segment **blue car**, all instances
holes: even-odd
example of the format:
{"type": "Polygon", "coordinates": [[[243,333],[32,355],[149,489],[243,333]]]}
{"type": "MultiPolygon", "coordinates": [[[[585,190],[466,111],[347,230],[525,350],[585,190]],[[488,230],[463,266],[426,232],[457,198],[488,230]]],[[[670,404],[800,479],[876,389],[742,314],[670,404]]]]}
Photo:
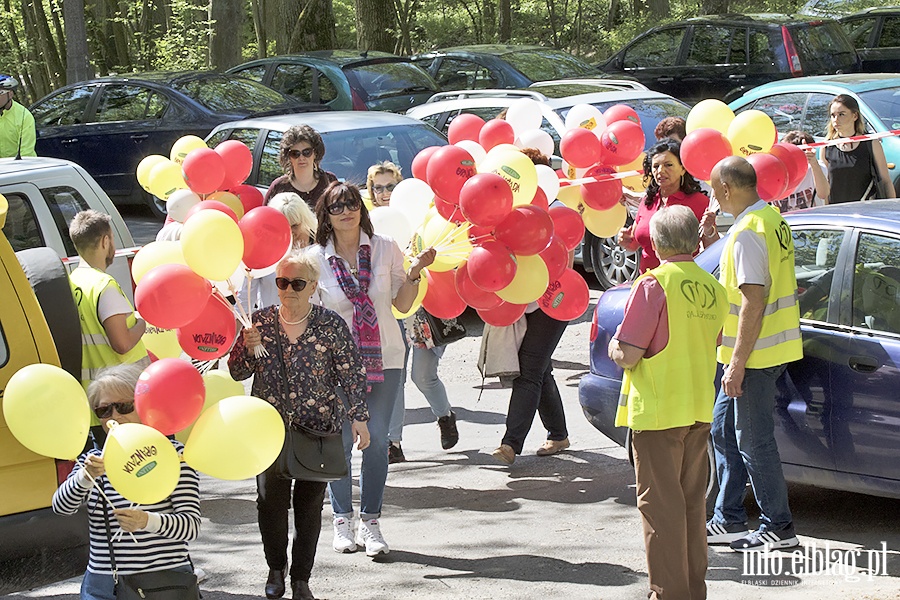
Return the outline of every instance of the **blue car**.
{"type": "MultiPolygon", "coordinates": [[[[775,410],[775,433],[786,478],[792,482],[900,499],[900,403],[897,391],[900,387],[900,223],[900,199],[825,206],[784,214],[793,232],[804,351],[804,358],[789,365],[779,381],[775,410]]],[[[607,346],[622,319],[630,287],[622,285],[602,293],[593,316],[590,346],[590,373],[581,379],[578,396],[585,416],[604,435],[626,447],[630,431],[614,425],[623,371],[607,358],[607,346]]],[[[718,276],[719,258],[725,243],[721,240],[696,257],[698,265],[718,276]]]]}
{"type": "MultiPolygon", "coordinates": [[[[900,93],[900,74],[895,73],[851,74],[785,79],[756,87],[728,105],[736,114],[749,109],[760,110],[771,117],[780,133],[796,129],[807,131],[818,139],[824,138],[828,121],[830,101],[838,94],[848,94],[859,102],[861,112],[866,121],[869,133],[882,132],[900,129],[900,102],[896,101],[900,93]]],[[[900,137],[894,136],[881,139],[891,178],[896,190],[900,180],[900,137]]]]}

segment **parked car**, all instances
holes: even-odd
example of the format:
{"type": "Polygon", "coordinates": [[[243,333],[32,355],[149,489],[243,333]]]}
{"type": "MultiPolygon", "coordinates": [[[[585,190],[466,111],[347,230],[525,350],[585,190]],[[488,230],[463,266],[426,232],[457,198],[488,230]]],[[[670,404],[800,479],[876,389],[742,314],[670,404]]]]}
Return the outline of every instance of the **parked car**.
{"type": "MultiPolygon", "coordinates": [[[[793,234],[804,352],[803,359],[789,364],[779,381],[774,413],[775,432],[785,475],[789,481],[900,499],[900,428],[900,408],[896,391],[900,386],[900,226],[896,216],[900,210],[898,199],[824,206],[785,214],[793,234]]],[[[627,445],[628,429],[614,427],[623,371],[607,358],[607,344],[621,321],[630,287],[620,286],[603,292],[594,311],[590,345],[590,371],[579,383],[579,399],[585,416],[600,432],[621,445],[627,445]]],[[[721,240],[696,257],[700,266],[717,276],[720,255],[726,243],[721,240]]]]}
{"type": "Polygon", "coordinates": [[[136,180],[136,168],[144,157],[151,154],[169,155],[172,144],[180,137],[191,134],[203,137],[218,123],[262,113],[322,110],[319,106],[306,105],[257,83],[233,76],[211,73],[185,72],[164,72],[100,78],[76,83],[62,88],[39,100],[30,107],[37,130],[36,151],[38,155],[67,159],[83,166],[118,204],[147,204],[156,216],[165,216],[164,203],[143,190],[136,180]]]}
{"type": "Polygon", "coordinates": [[[900,68],[900,6],[870,8],[839,19],[860,58],[862,70],[866,72],[897,72],[900,68]]]}
{"type": "Polygon", "coordinates": [[[410,117],[389,113],[370,113],[347,111],[257,118],[225,123],[218,126],[207,137],[207,144],[213,148],[225,140],[234,139],[241,141],[251,149],[254,159],[253,169],[246,183],[267,189],[273,180],[284,173],[279,163],[279,146],[284,132],[293,125],[304,124],[309,125],[322,135],[326,151],[321,167],[336,174],[339,179],[361,185],[365,184],[367,169],[378,161],[389,160],[401,167],[404,176],[411,176],[412,160],[420,150],[430,146],[446,145],[446,139],[430,126],[410,117]]]}
{"type": "Polygon", "coordinates": [[[632,75],[648,87],[691,103],[708,98],[718,98],[728,102],[751,88],[771,81],[806,75],[820,75],[859,71],[859,60],[853,47],[840,25],[836,21],[825,18],[767,14],[763,15],[729,15],[694,18],[654,28],[637,37],[599,67],[604,73],[632,75]]]}
{"type": "Polygon", "coordinates": [[[226,72],[254,80],[283,93],[305,102],[328,105],[332,110],[370,110],[402,112],[425,101],[439,89],[430,75],[406,58],[383,52],[372,51],[360,53],[354,50],[330,50],[277,56],[256,60],[231,68],[226,72]]]}
{"type": "MultiPolygon", "coordinates": [[[[728,105],[737,113],[750,109],[761,110],[770,116],[781,133],[794,129],[805,130],[820,139],[825,137],[831,99],[838,94],[848,94],[859,102],[861,114],[865,117],[868,133],[892,131],[900,128],[900,102],[896,101],[900,93],[900,74],[849,74],[789,79],[771,83],[753,89],[728,105]]],[[[881,139],[891,178],[896,188],[900,183],[900,139],[896,135],[881,139]]]]}
{"type": "MultiPolygon", "coordinates": [[[[407,114],[422,120],[446,134],[452,120],[461,113],[473,113],[488,121],[520,98],[529,98],[537,102],[543,114],[542,129],[553,137],[558,162],[560,140],[565,131],[565,117],[575,104],[592,104],[602,111],[616,104],[625,104],[635,109],[641,120],[647,148],[655,142],[654,128],[664,118],[670,116],[686,117],[690,108],[679,100],[654,91],[634,89],[633,82],[612,82],[605,90],[593,84],[582,87],[580,94],[570,95],[576,84],[546,85],[526,90],[478,90],[462,92],[445,92],[436,95],[427,103],[410,110],[407,114]]],[[[586,270],[593,273],[603,289],[631,280],[638,270],[638,258],[636,253],[624,250],[614,238],[599,239],[587,231],[582,248],[576,252],[576,258],[586,270]]]]}
{"type": "Polygon", "coordinates": [[[506,88],[518,88],[527,87],[534,82],[570,78],[602,76],[596,68],[576,57],[563,51],[540,46],[520,45],[472,45],[440,49],[415,55],[411,60],[429,72],[443,91],[471,89],[506,88]]]}

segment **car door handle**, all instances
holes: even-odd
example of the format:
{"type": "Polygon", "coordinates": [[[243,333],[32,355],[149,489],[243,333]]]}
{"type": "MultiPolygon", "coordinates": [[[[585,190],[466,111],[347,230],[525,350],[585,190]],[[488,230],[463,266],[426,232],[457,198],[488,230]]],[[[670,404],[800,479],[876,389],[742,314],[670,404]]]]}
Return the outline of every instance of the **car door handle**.
{"type": "Polygon", "coordinates": [[[877,370],[881,365],[874,359],[867,357],[851,356],[848,361],[850,368],[861,373],[871,373],[877,370]]]}
{"type": "Polygon", "coordinates": [[[149,137],[148,134],[136,134],[131,136],[130,136],[132,140],[139,141],[143,140],[149,137]]]}
{"type": "Polygon", "coordinates": [[[65,139],[60,142],[62,144],[69,144],[76,143],[78,142],[78,138],[68,138],[70,139],[65,139]]]}
{"type": "Polygon", "coordinates": [[[656,80],[660,83],[670,83],[674,81],[674,77],[660,77],[656,80]]]}
{"type": "Polygon", "coordinates": [[[733,80],[742,80],[746,78],[746,74],[733,74],[728,76],[728,79],[733,80]]]}

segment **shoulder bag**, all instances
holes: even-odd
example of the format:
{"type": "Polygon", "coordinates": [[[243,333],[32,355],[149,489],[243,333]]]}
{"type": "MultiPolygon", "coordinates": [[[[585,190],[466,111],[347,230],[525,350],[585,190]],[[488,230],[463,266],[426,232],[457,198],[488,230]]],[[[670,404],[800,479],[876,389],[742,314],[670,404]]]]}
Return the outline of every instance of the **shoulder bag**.
{"type": "MultiPolygon", "coordinates": [[[[285,436],[283,448],[276,461],[276,470],[282,478],[319,482],[329,482],[341,479],[348,474],[341,431],[333,432],[321,432],[299,425],[295,425],[292,420],[293,412],[289,411],[287,415],[285,436]]],[[[276,346],[281,376],[283,400],[288,403],[288,379],[286,374],[280,335],[276,322],[275,329],[276,346]]]]}
{"type": "Polygon", "coordinates": [[[459,318],[441,319],[429,313],[425,309],[420,307],[413,316],[413,341],[429,347],[443,346],[467,337],[467,330],[459,318]]]}
{"type": "Polygon", "coordinates": [[[885,181],[881,177],[875,163],[874,152],[872,144],[876,142],[873,140],[868,143],[871,180],[869,186],[863,196],[863,200],[882,199],[889,198],[885,181]]]}

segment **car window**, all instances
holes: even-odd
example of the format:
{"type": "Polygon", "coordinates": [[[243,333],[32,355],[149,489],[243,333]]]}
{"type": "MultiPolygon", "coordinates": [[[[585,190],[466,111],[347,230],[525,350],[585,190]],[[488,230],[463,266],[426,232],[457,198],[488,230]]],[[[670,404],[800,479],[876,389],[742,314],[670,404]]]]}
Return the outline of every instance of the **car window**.
{"type": "Polygon", "coordinates": [[[877,44],[878,48],[896,47],[900,46],[900,17],[893,16],[889,16],[884,19],[882,27],[882,32],[877,44]]]}
{"type": "Polygon", "coordinates": [[[775,64],[775,58],[773,50],[769,40],[769,36],[767,32],[758,30],[749,30],[748,46],[750,53],[749,64],[758,65],[768,65],[770,66],[775,64]]]}
{"type": "MultiPolygon", "coordinates": [[[[283,134],[277,131],[269,131],[266,137],[262,153],[260,157],[259,174],[258,173],[257,185],[267,187],[278,177],[284,174],[284,172],[279,161],[280,145],[283,134]]],[[[328,153],[328,148],[326,145],[326,157],[328,153]]]]}
{"type": "Polygon", "coordinates": [[[263,64],[264,65],[253,66],[238,70],[233,71],[232,74],[247,78],[258,82],[262,82],[266,73],[267,65],[263,64]]]}
{"type": "Polygon", "coordinates": [[[115,122],[159,119],[165,111],[167,100],[154,90],[142,86],[126,85],[107,85],[101,89],[99,102],[95,111],[94,122],[115,122]]]}
{"type": "Polygon", "coordinates": [[[419,91],[432,91],[437,92],[437,86],[427,73],[412,64],[403,62],[386,62],[360,65],[352,68],[343,69],[352,87],[365,99],[373,99],[419,91]]]}
{"type": "Polygon", "coordinates": [[[41,192],[52,215],[57,229],[61,232],[67,256],[76,256],[77,252],[68,232],[68,226],[77,213],[91,208],[82,195],[74,188],[67,186],[56,186],[41,189],[41,192]]]}
{"type": "Polygon", "coordinates": [[[45,127],[73,125],[82,123],[85,110],[92,95],[97,86],[91,85],[63,91],[46,99],[30,108],[37,127],[45,127]]]}
{"type": "Polygon", "coordinates": [[[862,233],[859,238],[854,274],[852,313],[853,325],[873,330],[895,333],[900,333],[900,239],[872,233],[862,233]]]}
{"type": "Polygon", "coordinates": [[[471,61],[444,58],[437,72],[436,80],[442,90],[475,89],[481,89],[496,88],[499,84],[498,80],[492,76],[490,69],[471,61]]]}
{"type": "Polygon", "coordinates": [[[211,135],[206,141],[208,147],[214,148],[220,144],[228,138],[229,131],[227,130],[221,130],[211,135]]]}
{"type": "Polygon", "coordinates": [[[811,93],[808,98],[807,105],[801,124],[797,129],[801,129],[808,132],[817,137],[825,137],[826,133],[829,116],[829,109],[834,96],[833,94],[811,93]]]}
{"type": "Polygon", "coordinates": [[[241,142],[251,150],[251,152],[255,149],[260,130],[256,128],[238,128],[233,130],[232,130],[228,137],[229,140],[236,140],[241,142]]]}
{"type": "Polygon", "coordinates": [[[792,230],[795,255],[795,270],[798,288],[801,318],[823,322],[827,321],[827,313],[834,273],[840,248],[846,232],[841,229],[814,229],[796,228],[792,230]]]}
{"type": "Polygon", "coordinates": [[[848,37],[856,49],[865,48],[869,40],[872,31],[875,25],[876,21],[875,17],[862,18],[843,21],[842,24],[846,32],[848,37]]]}
{"type": "Polygon", "coordinates": [[[15,252],[26,249],[45,246],[46,244],[44,240],[30,202],[28,200],[26,195],[18,193],[7,193],[5,196],[9,205],[5,223],[3,227],[3,232],[15,252]]]}
{"type": "Polygon", "coordinates": [[[250,80],[237,77],[230,77],[221,76],[197,78],[173,82],[172,87],[188,96],[213,112],[223,112],[236,111],[240,113],[255,112],[262,112],[284,104],[285,98],[277,91],[250,80]]]}
{"type": "Polygon", "coordinates": [[[835,22],[819,22],[819,23],[790,28],[793,41],[801,61],[804,72],[808,74],[831,73],[838,69],[845,69],[857,61],[854,49],[847,39],[839,25],[835,22]]]}
{"type": "Polygon", "coordinates": [[[576,57],[561,51],[549,49],[534,49],[503,54],[502,58],[522,73],[532,81],[545,81],[569,78],[580,77],[596,72],[591,66],[576,57]]]}
{"type": "Polygon", "coordinates": [[[438,123],[444,114],[445,113],[435,113],[435,114],[424,116],[419,119],[424,122],[437,129],[438,127],[438,123]]]}
{"type": "MultiPolygon", "coordinates": [[[[729,52],[732,42],[732,37],[737,31],[733,28],[720,27],[707,25],[701,25],[694,28],[689,48],[686,64],[690,66],[727,64],[733,62],[729,57],[729,52]]],[[[740,46],[743,47],[743,35],[738,35],[741,40],[740,46]]],[[[742,33],[747,30],[741,29],[742,33]]]]}
{"type": "Polygon", "coordinates": [[[674,28],[661,31],[647,36],[637,41],[624,52],[624,68],[644,68],[670,66],[675,64],[680,46],[685,32],[685,28],[674,28]]]}
{"type": "MultiPolygon", "coordinates": [[[[900,87],[896,87],[860,93],[860,98],[870,109],[876,113],[886,128],[890,130],[900,129],[900,87]]],[[[871,132],[871,124],[867,124],[871,132]]]]}
{"type": "Polygon", "coordinates": [[[801,128],[803,112],[808,94],[804,91],[784,94],[777,94],[759,99],[751,105],[746,106],[744,110],[751,108],[765,113],[770,117],[778,130],[782,132],[801,128]]]}
{"type": "Polygon", "coordinates": [[[305,102],[320,103],[324,104],[333,101],[337,96],[337,91],[333,83],[318,70],[307,65],[285,63],[277,66],[273,75],[271,86],[275,89],[305,102]]]}

